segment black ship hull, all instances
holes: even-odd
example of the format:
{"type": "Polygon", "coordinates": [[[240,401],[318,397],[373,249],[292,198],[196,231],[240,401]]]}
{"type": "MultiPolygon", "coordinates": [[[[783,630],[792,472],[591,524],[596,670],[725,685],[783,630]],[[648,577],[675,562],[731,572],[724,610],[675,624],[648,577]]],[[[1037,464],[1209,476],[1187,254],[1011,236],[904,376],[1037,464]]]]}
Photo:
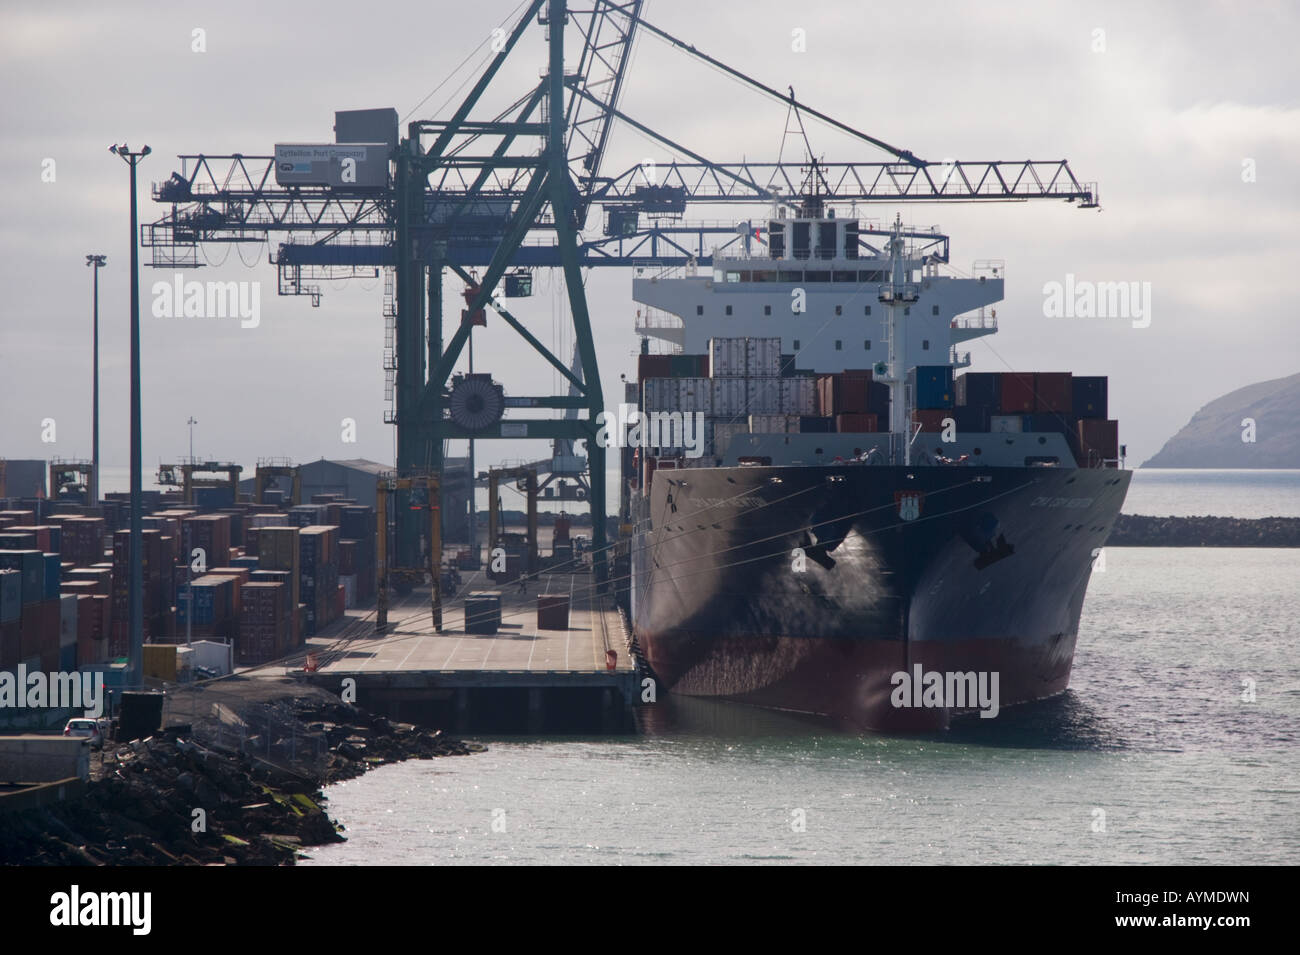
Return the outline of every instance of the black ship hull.
{"type": "Polygon", "coordinates": [[[941,729],[958,712],[996,713],[998,708],[1059,694],[1068,687],[1082,605],[1095,556],[1104,544],[1124,501],[1131,474],[1119,469],[798,466],[707,468],[657,472],[632,549],[632,615],[638,646],[657,679],[672,692],[724,698],[829,717],[850,726],[883,729],[941,729]],[[947,678],[947,695],[921,692],[927,674],[959,674],[984,681],[994,700],[977,697],[974,682],[947,678]]]}

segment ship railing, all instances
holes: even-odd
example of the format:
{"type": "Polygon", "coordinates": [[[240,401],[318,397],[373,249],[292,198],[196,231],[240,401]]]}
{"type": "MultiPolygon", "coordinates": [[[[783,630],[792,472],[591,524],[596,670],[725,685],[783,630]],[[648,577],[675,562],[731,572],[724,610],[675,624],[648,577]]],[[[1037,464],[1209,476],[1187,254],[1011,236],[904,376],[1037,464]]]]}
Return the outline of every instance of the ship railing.
{"type": "Polygon", "coordinates": [[[980,280],[989,279],[1006,279],[1006,273],[1005,260],[997,259],[982,259],[973,261],[971,276],[980,280]]]}
{"type": "Polygon", "coordinates": [[[982,306],[977,315],[956,317],[951,320],[950,327],[954,329],[997,330],[998,326],[997,321],[996,310],[991,310],[990,314],[985,315],[985,310],[982,306]]]}
{"type": "Polygon", "coordinates": [[[969,367],[972,363],[971,352],[958,353],[955,347],[950,348],[950,364],[955,368],[962,368],[969,367]]]}
{"type": "Polygon", "coordinates": [[[642,329],[679,329],[684,328],[684,323],[679,316],[654,307],[646,307],[637,310],[635,326],[638,331],[642,329]]]}

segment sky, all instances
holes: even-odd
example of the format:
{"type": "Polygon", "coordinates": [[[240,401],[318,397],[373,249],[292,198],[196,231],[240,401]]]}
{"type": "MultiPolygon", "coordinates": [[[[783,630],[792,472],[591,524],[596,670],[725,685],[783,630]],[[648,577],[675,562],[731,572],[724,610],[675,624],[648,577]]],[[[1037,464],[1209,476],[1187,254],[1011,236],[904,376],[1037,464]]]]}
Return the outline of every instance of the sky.
{"type": "MultiPolygon", "coordinates": [[[[1205,403],[1238,387],[1300,371],[1292,281],[1300,205],[1300,106],[1292,46],[1300,30],[1300,5],[1281,3],[1026,3],[698,2],[647,0],[646,20],[850,125],[930,159],[1068,159],[1078,178],[1099,183],[1100,211],[1060,203],[872,205],[867,218],[938,227],[951,236],[952,265],[968,271],[975,260],[1004,259],[1007,282],[997,335],[972,343],[973,370],[1061,370],[1110,376],[1110,408],[1134,466],[1150,456],[1205,403]],[[1150,322],[1044,315],[1045,284],[1075,281],[1149,283],[1150,322]]],[[[101,444],[105,469],[128,465],[128,202],[126,165],[106,149],[114,141],[153,148],[140,167],[142,222],[162,215],[147,189],[179,167],[178,154],[269,154],[275,142],[330,142],[334,110],[394,106],[403,119],[446,117],[458,102],[494,28],[519,15],[512,0],[465,3],[320,0],[310,11],[264,3],[27,3],[6,1],[0,15],[0,136],[0,277],[0,457],[89,457],[91,445],[91,279],[86,253],[109,256],[101,277],[101,444]]],[[[210,265],[183,278],[260,283],[261,323],[154,318],[150,287],[177,272],[142,268],[143,455],[146,472],[187,453],[190,417],[196,455],[253,466],[259,457],[393,459],[393,428],[384,424],[382,279],[328,284],[318,309],[303,298],[276,296],[276,277],[264,246],[206,246],[210,265]]],[[[620,105],[629,115],[713,160],[776,159],[787,109],[644,34],[636,45],[620,105]]],[[[636,368],[630,269],[599,269],[586,280],[601,376],[611,408],[636,368]]],[[[558,389],[557,376],[496,320],[477,340],[476,363],[517,395],[558,389]]],[[[542,272],[533,297],[508,303],[530,330],[567,360],[572,343],[557,276],[542,272]]],[[[478,118],[487,118],[533,85],[546,65],[543,30],[533,25],[490,89],[478,118]]],[[[604,172],[671,154],[628,126],[615,126],[604,172]]],[[[828,161],[886,159],[869,146],[810,120],[812,150],[828,161]]],[[[479,466],[544,456],[545,443],[478,442],[479,466]]],[[[737,211],[692,207],[688,219],[723,219],[737,211]]]]}

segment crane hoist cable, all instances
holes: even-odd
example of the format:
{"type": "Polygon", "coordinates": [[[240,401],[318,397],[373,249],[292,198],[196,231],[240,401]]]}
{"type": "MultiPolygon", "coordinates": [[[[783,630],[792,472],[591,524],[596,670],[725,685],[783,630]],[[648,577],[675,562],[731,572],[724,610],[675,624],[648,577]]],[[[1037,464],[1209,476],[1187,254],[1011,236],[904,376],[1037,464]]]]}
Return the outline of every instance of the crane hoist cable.
{"type": "MultiPolygon", "coordinates": [[[[428,93],[410,110],[402,117],[403,123],[416,112],[460,71],[478,52],[486,44],[492,40],[493,35],[490,30],[488,35],[436,86],[428,93]]],[[[520,11],[530,0],[523,0],[498,24],[498,28],[504,28],[512,22],[520,11]]]]}

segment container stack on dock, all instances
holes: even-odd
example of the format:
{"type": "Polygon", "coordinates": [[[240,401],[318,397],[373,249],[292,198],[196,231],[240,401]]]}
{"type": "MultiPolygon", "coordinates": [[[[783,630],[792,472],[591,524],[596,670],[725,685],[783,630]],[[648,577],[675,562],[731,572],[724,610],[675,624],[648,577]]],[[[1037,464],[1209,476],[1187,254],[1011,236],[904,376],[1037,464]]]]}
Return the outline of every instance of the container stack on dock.
{"type": "Polygon", "coordinates": [[[240,665],[255,665],[279,658],[293,649],[294,640],[288,585],[283,582],[250,581],[241,587],[241,610],[238,637],[236,641],[236,662],[240,665]]]}
{"type": "Polygon", "coordinates": [[[375,577],[376,557],[377,519],[374,509],[367,506],[342,505],[340,517],[340,584],[351,591],[347,606],[363,604],[374,598],[376,593],[376,582],[375,577]]]}
{"type": "Polygon", "coordinates": [[[1119,458],[1118,421],[1108,418],[1108,382],[1105,376],[1077,376],[1063,372],[1007,373],[968,373],[957,378],[955,384],[956,404],[953,410],[958,430],[1021,433],[1058,433],[1064,436],[1079,466],[1112,466],[1119,458]]]}
{"type": "MultiPolygon", "coordinates": [[[[277,659],[301,645],[303,638],[341,617],[345,609],[375,598],[376,515],[373,508],[335,494],[315,495],[310,504],[284,509],[275,504],[236,503],[226,488],[219,494],[197,495],[195,505],[181,505],[176,494],[145,493],[143,527],[143,637],[146,644],[183,642],[187,637],[233,643],[237,665],[253,665],[277,659]]],[[[21,662],[33,670],[64,671],[121,660],[129,656],[130,539],[126,495],[115,495],[92,507],[24,499],[0,513],[0,668],[11,669],[21,662]]]]}
{"type": "Polygon", "coordinates": [[[300,599],[304,606],[303,635],[311,636],[341,615],[338,576],[339,528],[331,525],[311,525],[302,528],[299,535],[300,551],[300,599]]]}

